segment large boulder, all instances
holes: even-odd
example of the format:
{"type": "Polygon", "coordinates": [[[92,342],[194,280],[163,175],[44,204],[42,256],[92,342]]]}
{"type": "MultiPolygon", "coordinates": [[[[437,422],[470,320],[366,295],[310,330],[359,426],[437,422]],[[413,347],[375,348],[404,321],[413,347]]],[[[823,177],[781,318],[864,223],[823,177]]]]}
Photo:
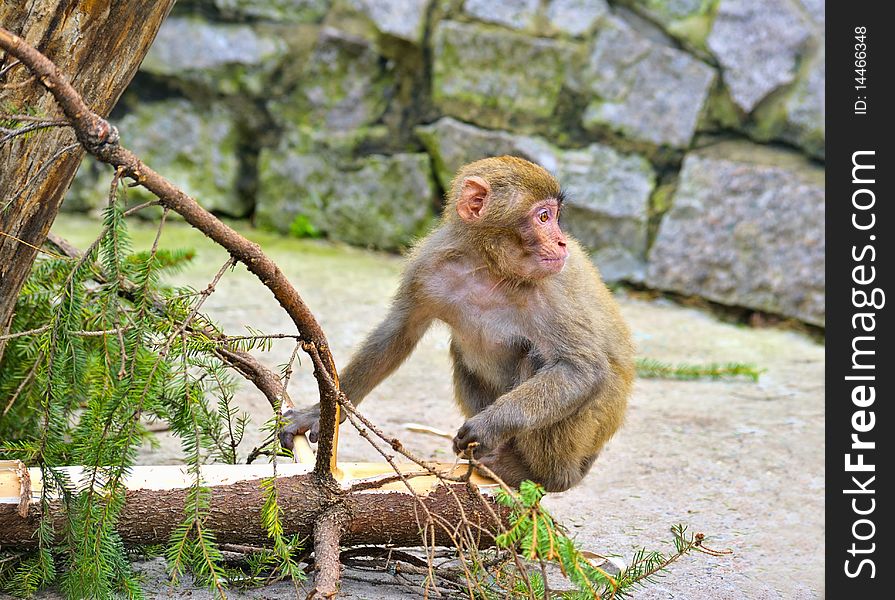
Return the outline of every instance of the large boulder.
{"type": "Polygon", "coordinates": [[[325,26],[320,32],[310,57],[294,74],[294,89],[289,93],[277,96],[267,104],[278,123],[286,127],[306,125],[323,130],[348,131],[371,124],[381,117],[387,106],[394,82],[391,65],[382,59],[367,39],[325,26]]]}
{"type": "Polygon", "coordinates": [[[618,18],[612,18],[601,28],[594,43],[586,66],[579,76],[579,84],[592,98],[584,113],[583,123],[586,128],[595,130],[608,129],[633,140],[655,146],[688,147],[693,136],[715,74],[712,68],[685,52],[649,39],[618,18]]]}
{"type": "Polygon", "coordinates": [[[555,148],[541,138],[514,134],[504,131],[482,129],[459,121],[450,117],[444,117],[433,124],[417,127],[415,131],[432,157],[436,174],[443,189],[449,189],[452,178],[460,167],[470,162],[491,156],[510,155],[519,156],[540,164],[553,173],[557,168],[555,148]]]}
{"type": "Polygon", "coordinates": [[[203,98],[209,93],[262,95],[266,89],[268,79],[287,52],[287,45],[279,36],[262,33],[251,25],[235,24],[214,24],[190,17],[171,17],[165,21],[141,66],[142,72],[167,79],[193,96],[203,98]]]}
{"type": "Polygon", "coordinates": [[[789,0],[721,0],[707,44],[722,68],[724,81],[734,102],[743,112],[748,114],[773,91],[791,83],[795,80],[799,61],[812,35],[810,24],[802,15],[802,11],[789,0]]]}
{"type": "Polygon", "coordinates": [[[552,116],[558,103],[571,51],[570,46],[555,40],[532,37],[490,26],[443,20],[434,31],[433,40],[432,92],[435,103],[447,114],[460,117],[488,127],[504,127],[545,120],[552,116]]]}
{"type": "Polygon", "coordinates": [[[781,138],[804,149],[813,156],[823,159],[825,154],[825,53],[822,46],[810,62],[807,76],[798,82],[786,102],[786,112],[787,118],[780,135],[781,138]]]}
{"type": "Polygon", "coordinates": [[[239,169],[238,146],[240,142],[239,132],[229,111],[216,105],[200,107],[184,100],[175,99],[154,103],[139,104],[136,110],[124,116],[118,126],[125,144],[150,166],[164,175],[208,210],[234,217],[244,217],[252,211],[252,200],[238,192],[239,169]]]}
{"type": "Polygon", "coordinates": [[[605,145],[593,144],[584,149],[559,152],[556,175],[569,197],[563,216],[563,223],[567,230],[594,252],[594,259],[606,280],[613,281],[622,280],[642,282],[645,271],[649,199],[655,185],[655,174],[647,161],[638,155],[624,155],[605,145]]]}
{"type": "Polygon", "coordinates": [[[331,155],[324,153],[304,154],[293,152],[287,147],[274,150],[263,150],[260,159],[260,183],[255,218],[256,224],[283,232],[301,235],[320,233],[334,239],[358,245],[387,249],[398,249],[407,246],[430,227],[434,219],[435,189],[428,154],[371,155],[358,160],[343,163],[331,155]]]}
{"type": "Polygon", "coordinates": [[[794,154],[742,142],[717,144],[686,156],[671,210],[665,216],[650,252],[647,284],[652,287],[700,296],[728,305],[742,306],[794,317],[822,327],[825,320],[825,229],[825,193],[823,171],[794,154]]]}
{"type": "Polygon", "coordinates": [[[519,156],[540,164],[556,175],[568,196],[563,215],[563,226],[593,252],[595,260],[607,280],[642,281],[645,265],[649,198],[655,184],[655,175],[647,161],[637,155],[623,155],[607,146],[596,144],[577,150],[563,150],[538,137],[514,135],[508,132],[485,130],[448,118],[443,118],[434,124],[418,128],[417,131],[433,158],[442,187],[447,188],[455,172],[464,164],[485,157],[506,154],[519,156]]]}

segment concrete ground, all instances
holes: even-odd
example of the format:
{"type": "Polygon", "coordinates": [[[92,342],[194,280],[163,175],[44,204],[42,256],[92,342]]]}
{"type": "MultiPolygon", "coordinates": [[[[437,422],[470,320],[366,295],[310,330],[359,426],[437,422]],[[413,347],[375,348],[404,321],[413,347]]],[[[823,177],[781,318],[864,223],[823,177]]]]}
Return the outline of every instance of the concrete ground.
{"type": "MultiPolygon", "coordinates": [[[[710,547],[732,550],[732,555],[716,558],[698,554],[682,559],[665,577],[635,593],[636,599],[713,599],[818,598],[823,595],[824,493],[824,348],[800,333],[774,329],[754,329],[722,323],[711,315],[663,300],[645,301],[621,296],[618,302],[636,337],[639,355],[671,362],[749,361],[767,370],[760,381],[691,382],[638,379],[625,426],[610,444],[581,485],[565,493],[549,495],[545,503],[571,530],[584,550],[630,556],[636,548],[670,549],[670,527],[680,522],[706,535],[710,547]]],[[[400,258],[322,243],[285,239],[241,227],[271,255],[301,293],[326,332],[338,365],[345,365],[354,348],[385,313],[401,269],[400,258]]],[[[428,333],[407,363],[364,402],[363,412],[388,432],[398,435],[417,455],[451,461],[449,441],[405,430],[403,425],[408,419],[453,432],[463,421],[452,402],[447,329],[438,326],[428,333]]],[[[204,306],[229,334],[246,333],[245,324],[268,333],[293,331],[289,320],[267,291],[241,266],[223,280],[204,306]]],[[[226,254],[186,226],[173,223],[161,238],[164,247],[195,247],[197,260],[174,281],[202,289],[226,259],[226,254]]],[[[352,573],[344,582],[344,598],[396,598],[415,595],[400,588],[375,584],[364,574],[352,573]]],[[[257,427],[269,416],[269,405],[259,393],[244,384],[237,402],[255,418],[244,443],[246,453],[263,437],[257,427]]],[[[205,597],[204,590],[168,589],[159,563],[143,563],[150,597],[205,597]]],[[[53,229],[83,248],[92,239],[97,223],[64,215],[53,229]]],[[[348,425],[342,429],[339,457],[343,460],[380,460],[348,425]]],[[[143,450],[140,461],[146,464],[178,463],[179,445],[167,434],[159,434],[159,448],[143,450]]],[[[294,374],[289,391],[298,404],[314,402],[316,392],[308,360],[294,374]]],[[[287,361],[292,345],[284,341],[260,357],[273,368],[287,361]]],[[[232,596],[255,598],[285,597],[292,588],[277,586],[232,596]]],[[[135,247],[148,247],[154,230],[144,226],[134,228],[135,247]]]]}

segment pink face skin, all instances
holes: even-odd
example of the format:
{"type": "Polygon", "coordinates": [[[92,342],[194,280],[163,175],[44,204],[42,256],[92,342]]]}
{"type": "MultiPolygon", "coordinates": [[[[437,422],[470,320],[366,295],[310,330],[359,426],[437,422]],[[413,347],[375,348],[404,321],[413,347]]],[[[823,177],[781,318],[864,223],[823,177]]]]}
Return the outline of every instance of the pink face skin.
{"type": "Polygon", "coordinates": [[[560,228],[558,219],[560,206],[558,200],[553,197],[542,202],[536,203],[527,216],[521,232],[525,249],[528,255],[526,274],[532,278],[540,278],[561,272],[569,255],[566,237],[560,228]]]}
{"type": "MultiPolygon", "coordinates": [[[[560,228],[558,220],[561,204],[561,198],[549,198],[535,204],[517,226],[521,244],[507,244],[504,249],[512,256],[511,260],[515,274],[523,279],[536,280],[561,272],[569,255],[566,238],[560,228]]],[[[456,211],[460,218],[467,223],[475,223],[483,217],[491,198],[491,185],[481,177],[472,176],[465,179],[457,199],[456,211]]]]}

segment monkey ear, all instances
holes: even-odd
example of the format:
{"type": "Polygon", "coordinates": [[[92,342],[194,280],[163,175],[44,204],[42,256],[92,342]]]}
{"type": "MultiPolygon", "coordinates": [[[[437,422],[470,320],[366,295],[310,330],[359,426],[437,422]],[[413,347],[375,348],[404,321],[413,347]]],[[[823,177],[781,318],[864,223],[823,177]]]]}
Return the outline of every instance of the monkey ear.
{"type": "Polygon", "coordinates": [[[490,199],[491,192],[491,188],[487,181],[475,175],[464,180],[458,197],[456,210],[458,214],[464,221],[471,222],[478,220],[485,210],[490,199]]]}

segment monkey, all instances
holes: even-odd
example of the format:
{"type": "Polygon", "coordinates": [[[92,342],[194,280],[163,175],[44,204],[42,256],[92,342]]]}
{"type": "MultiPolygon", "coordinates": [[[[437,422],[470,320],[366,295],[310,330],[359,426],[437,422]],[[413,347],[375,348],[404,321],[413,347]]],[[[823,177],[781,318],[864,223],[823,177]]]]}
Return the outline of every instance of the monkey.
{"type": "MultiPolygon", "coordinates": [[[[604,445],[622,424],[634,377],[634,350],[630,332],[600,274],[578,242],[561,231],[560,218],[565,195],[556,179],[543,168],[519,157],[503,156],[478,160],[461,168],[451,184],[440,224],[411,251],[387,317],[366,339],[341,374],[341,389],[355,406],[406,359],[434,320],[445,322],[451,331],[450,353],[455,399],[466,419],[453,438],[453,452],[463,456],[468,450],[506,483],[517,488],[523,480],[532,480],[551,492],[564,491],[577,484],[587,474],[604,445]]],[[[319,436],[319,405],[286,411],[280,438],[284,446],[292,449],[294,436],[308,433],[311,443],[319,436]]]]}

